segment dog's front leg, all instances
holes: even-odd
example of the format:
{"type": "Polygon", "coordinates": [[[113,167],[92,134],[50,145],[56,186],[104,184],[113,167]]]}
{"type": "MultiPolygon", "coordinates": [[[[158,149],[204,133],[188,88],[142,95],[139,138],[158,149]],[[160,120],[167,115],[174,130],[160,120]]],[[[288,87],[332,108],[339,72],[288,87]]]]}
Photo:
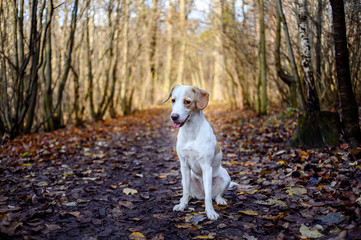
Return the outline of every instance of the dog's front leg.
{"type": "Polygon", "coordinates": [[[215,211],[213,207],[212,200],[212,167],[210,166],[204,166],[206,167],[202,168],[203,174],[203,181],[205,193],[205,208],[207,216],[210,220],[216,220],[219,216],[215,211]]]}
{"type": "Polygon", "coordinates": [[[173,211],[183,211],[187,205],[189,201],[190,197],[190,187],[191,171],[190,167],[186,164],[181,162],[181,169],[182,181],[183,195],[181,199],[180,198],[180,203],[174,206],[173,211]]]}

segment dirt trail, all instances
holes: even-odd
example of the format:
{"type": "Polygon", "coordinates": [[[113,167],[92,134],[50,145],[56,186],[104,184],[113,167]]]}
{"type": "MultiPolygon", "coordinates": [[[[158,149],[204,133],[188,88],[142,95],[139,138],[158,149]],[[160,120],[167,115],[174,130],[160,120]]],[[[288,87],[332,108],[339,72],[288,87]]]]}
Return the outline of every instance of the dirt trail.
{"type": "Polygon", "coordinates": [[[176,132],[172,127],[168,117],[170,109],[158,108],[138,113],[132,116],[90,124],[85,128],[72,128],[59,130],[55,132],[29,135],[0,146],[0,185],[0,239],[145,239],[296,239],[314,236],[324,239],[342,234],[348,226],[348,239],[355,239],[360,230],[360,208],[356,200],[361,187],[359,162],[343,148],[312,151],[288,148],[286,144],[294,126],[294,121],[288,118],[280,119],[274,114],[267,118],[258,118],[251,112],[237,112],[211,107],[205,115],[213,122],[224,152],[224,164],[236,182],[240,183],[240,189],[228,191],[225,195],[229,205],[222,207],[214,206],[221,218],[216,221],[210,221],[205,218],[203,202],[192,200],[187,211],[173,213],[172,209],[181,196],[181,180],[178,161],[175,152],[176,132]],[[327,163],[321,166],[320,158],[327,163]]]}

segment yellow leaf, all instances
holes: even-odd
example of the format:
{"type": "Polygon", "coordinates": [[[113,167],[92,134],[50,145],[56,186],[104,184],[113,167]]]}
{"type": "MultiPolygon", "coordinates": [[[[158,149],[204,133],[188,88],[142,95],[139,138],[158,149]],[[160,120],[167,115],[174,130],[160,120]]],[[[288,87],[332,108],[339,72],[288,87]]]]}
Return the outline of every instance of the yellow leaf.
{"type": "Polygon", "coordinates": [[[21,154],[21,157],[27,157],[31,156],[31,153],[27,152],[25,152],[21,154]]]}
{"type": "Polygon", "coordinates": [[[73,172],[65,172],[64,174],[64,178],[68,178],[66,177],[73,175],[73,172]]]}
{"type": "Polygon", "coordinates": [[[282,165],[288,166],[287,165],[289,164],[287,162],[283,160],[280,160],[276,162],[277,164],[282,165]]]}
{"type": "Polygon", "coordinates": [[[142,233],[138,232],[133,232],[129,237],[130,239],[135,240],[145,240],[146,238],[142,233]]]}
{"type": "Polygon", "coordinates": [[[209,234],[210,235],[202,236],[197,236],[193,239],[214,239],[215,237],[213,235],[209,234]]]}
{"type": "Polygon", "coordinates": [[[128,188],[124,188],[123,191],[123,193],[127,194],[125,195],[130,195],[128,194],[132,195],[138,193],[138,191],[134,189],[128,188]]]}
{"type": "Polygon", "coordinates": [[[188,223],[184,223],[175,225],[177,228],[183,229],[187,229],[191,227],[192,227],[192,225],[188,223]]]}
{"type": "Polygon", "coordinates": [[[244,163],[242,162],[237,162],[233,160],[230,161],[231,164],[240,165],[244,165],[244,163]]]}
{"type": "Polygon", "coordinates": [[[242,211],[242,210],[238,212],[249,216],[258,216],[258,213],[255,211],[250,210],[242,211]]]}
{"type": "Polygon", "coordinates": [[[293,187],[295,188],[290,188],[285,191],[292,197],[294,195],[302,195],[307,194],[307,190],[305,188],[301,187],[293,187]]]}
{"type": "Polygon", "coordinates": [[[32,166],[32,163],[23,163],[23,165],[21,166],[27,167],[28,166],[32,166]]]}

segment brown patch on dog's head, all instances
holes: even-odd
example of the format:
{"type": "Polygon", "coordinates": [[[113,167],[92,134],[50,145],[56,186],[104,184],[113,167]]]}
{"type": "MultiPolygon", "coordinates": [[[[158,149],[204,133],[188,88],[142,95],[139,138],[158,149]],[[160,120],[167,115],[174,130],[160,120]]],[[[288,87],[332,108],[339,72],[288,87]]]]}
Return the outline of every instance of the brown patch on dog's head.
{"type": "Polygon", "coordinates": [[[190,87],[186,89],[184,93],[183,104],[185,107],[191,110],[196,110],[197,108],[197,98],[196,94],[193,90],[193,87],[190,87]]]}
{"type": "Polygon", "coordinates": [[[172,93],[176,87],[180,86],[181,85],[177,84],[173,86],[170,91],[168,95],[162,102],[163,104],[169,100],[171,98],[172,94],[172,93]]]}
{"type": "Polygon", "coordinates": [[[202,110],[208,105],[209,99],[209,93],[206,91],[197,87],[193,87],[192,90],[196,95],[196,105],[198,109],[202,110]]]}

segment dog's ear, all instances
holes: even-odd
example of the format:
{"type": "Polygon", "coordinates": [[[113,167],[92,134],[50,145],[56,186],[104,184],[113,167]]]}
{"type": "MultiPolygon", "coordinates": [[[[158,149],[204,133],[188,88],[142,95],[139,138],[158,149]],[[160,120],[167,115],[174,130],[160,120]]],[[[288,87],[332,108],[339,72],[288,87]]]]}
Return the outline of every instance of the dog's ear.
{"type": "Polygon", "coordinates": [[[193,87],[193,92],[195,92],[196,96],[196,104],[198,109],[203,110],[207,105],[209,101],[209,93],[206,91],[197,87],[193,87]]]}
{"type": "Polygon", "coordinates": [[[170,91],[168,95],[162,102],[162,104],[163,104],[169,100],[171,98],[173,90],[177,87],[181,85],[177,84],[173,86],[170,91]]]}

